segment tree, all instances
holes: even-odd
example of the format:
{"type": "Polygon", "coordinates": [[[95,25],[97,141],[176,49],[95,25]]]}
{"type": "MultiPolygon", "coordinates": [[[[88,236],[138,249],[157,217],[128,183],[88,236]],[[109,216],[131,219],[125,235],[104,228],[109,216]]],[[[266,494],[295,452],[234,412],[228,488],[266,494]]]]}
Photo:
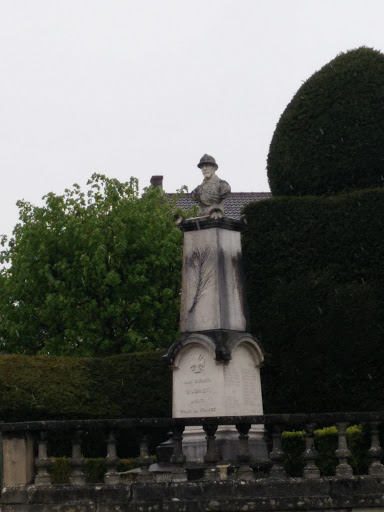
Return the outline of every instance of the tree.
{"type": "Polygon", "coordinates": [[[101,356],[169,346],[177,337],[182,253],[182,234],[173,221],[173,207],[159,188],[149,188],[139,197],[137,180],[133,178],[125,184],[95,173],[88,182],[89,190],[85,193],[76,184],[63,195],[47,194],[42,208],[23,201],[18,202],[20,222],[16,226],[8,246],[5,237],[2,243],[5,248],[0,254],[1,261],[6,264],[0,274],[0,334],[2,341],[1,353],[14,353],[86,356],[101,356]]]}
{"type": "Polygon", "coordinates": [[[288,195],[292,196],[337,194],[343,191],[379,187],[383,186],[384,145],[384,56],[381,52],[363,47],[339,55],[308,79],[299,89],[283,113],[277,125],[270,147],[268,158],[268,174],[271,190],[274,195],[288,195]]]}

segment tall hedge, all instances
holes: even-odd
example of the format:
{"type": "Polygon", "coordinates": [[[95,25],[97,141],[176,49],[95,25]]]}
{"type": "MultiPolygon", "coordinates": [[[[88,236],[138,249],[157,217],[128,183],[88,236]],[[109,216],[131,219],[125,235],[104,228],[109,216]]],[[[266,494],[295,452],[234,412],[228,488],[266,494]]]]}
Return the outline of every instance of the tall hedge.
{"type": "Polygon", "coordinates": [[[0,421],[19,421],[61,419],[139,417],[154,417],[171,416],[171,371],[161,361],[161,352],[150,352],[146,353],[121,355],[103,359],[42,356],[6,355],[0,356],[0,421]]]}
{"type": "Polygon", "coordinates": [[[339,55],[310,77],[299,89],[283,113],[277,125],[270,147],[267,164],[269,181],[273,195],[287,195],[291,196],[336,194],[346,190],[382,187],[384,179],[384,56],[381,52],[363,47],[339,55]]]}
{"type": "Polygon", "coordinates": [[[368,190],[333,197],[275,198],[249,205],[245,210],[248,220],[243,236],[243,250],[245,261],[251,328],[270,356],[262,374],[265,411],[269,413],[371,410],[384,408],[384,250],[384,190],[368,190]]]}

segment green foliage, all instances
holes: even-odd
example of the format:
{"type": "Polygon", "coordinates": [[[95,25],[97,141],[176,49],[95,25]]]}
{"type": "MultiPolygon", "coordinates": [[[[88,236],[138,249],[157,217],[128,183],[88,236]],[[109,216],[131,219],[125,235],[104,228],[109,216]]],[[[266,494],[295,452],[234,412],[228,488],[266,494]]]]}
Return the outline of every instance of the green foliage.
{"type": "Polygon", "coordinates": [[[274,195],[312,195],[335,194],[345,190],[381,187],[383,183],[384,143],[384,54],[369,48],[363,47],[339,55],[312,76],[302,85],[286,108],[277,125],[270,147],[268,159],[268,174],[271,190],[274,195]]]}
{"type": "Polygon", "coordinates": [[[245,208],[248,223],[243,233],[243,245],[251,329],[271,356],[262,371],[264,406],[267,413],[321,412],[371,410],[381,410],[384,405],[383,397],[384,377],[381,366],[384,359],[384,249],[382,223],[384,216],[384,190],[367,190],[334,197],[275,198],[255,203],[245,208]]]}
{"type": "Polygon", "coordinates": [[[370,447],[370,436],[369,429],[362,425],[355,425],[347,428],[348,438],[348,446],[351,452],[351,457],[349,462],[353,469],[355,474],[367,474],[369,464],[373,461],[369,458],[368,451],[370,447]]]}
{"type": "MultiPolygon", "coordinates": [[[[171,400],[172,372],[161,360],[162,351],[126,354],[104,358],[83,358],[44,356],[4,355],[0,357],[0,421],[11,422],[49,420],[154,417],[171,417],[171,400]]],[[[84,431],[82,437],[82,450],[85,457],[105,457],[106,442],[105,431],[90,427],[88,431],[84,431]]],[[[71,453],[71,432],[48,432],[49,456],[61,458],[71,453]]],[[[139,452],[139,432],[135,429],[120,430],[118,435],[119,457],[128,457],[137,456],[139,452]]],[[[167,430],[159,428],[150,433],[149,439],[151,452],[167,438],[166,434],[167,430]]],[[[95,473],[100,473],[100,464],[96,464],[95,473]]]]}
{"type": "Polygon", "coordinates": [[[302,456],[305,448],[305,435],[304,431],[287,431],[282,433],[282,447],[284,451],[285,455],[284,463],[284,467],[288,475],[293,477],[302,476],[304,464],[302,456]]]}
{"type": "MultiPolygon", "coordinates": [[[[315,430],[315,448],[318,454],[316,464],[320,471],[321,476],[331,476],[335,474],[335,469],[338,463],[335,453],[338,443],[337,428],[334,426],[315,430]]],[[[285,454],[284,466],[289,476],[296,477],[302,476],[304,466],[303,455],[305,448],[305,431],[287,431],[282,433],[282,444],[285,454]]],[[[369,437],[365,429],[362,425],[354,425],[347,428],[347,441],[351,454],[349,462],[352,467],[355,474],[366,474],[368,469],[369,459],[367,451],[369,447],[369,437]]]]}
{"type": "Polygon", "coordinates": [[[69,459],[64,457],[59,458],[55,458],[51,459],[52,464],[50,470],[51,479],[53,484],[66,484],[69,482],[69,478],[72,472],[72,470],[69,464],[69,459]]]}
{"type": "MultiPolygon", "coordinates": [[[[0,358],[0,419],[10,422],[15,421],[69,419],[136,417],[171,417],[171,372],[161,360],[161,352],[144,352],[146,353],[128,354],[101,359],[95,358],[80,358],[44,356],[5,355],[0,358]]],[[[67,440],[63,439],[63,445],[67,447],[67,440]]]]}
{"type": "Polygon", "coordinates": [[[61,197],[50,192],[45,198],[45,205],[40,208],[19,200],[20,223],[16,225],[8,247],[1,252],[1,261],[9,264],[0,274],[0,335],[2,339],[1,353],[16,353],[85,356],[103,356],[169,346],[177,337],[179,309],[179,293],[181,277],[182,233],[173,223],[174,204],[170,204],[159,188],[150,188],[139,198],[137,181],[133,178],[126,184],[95,173],[88,183],[89,187],[87,194],[76,184],[61,197]]]}
{"type": "MultiPolygon", "coordinates": [[[[61,458],[56,458],[52,459],[52,465],[50,471],[52,480],[52,484],[68,484],[72,470],[69,464],[69,459],[63,457],[61,458]]],[[[101,458],[95,459],[85,459],[84,473],[85,473],[87,483],[99,483],[103,482],[104,474],[106,470],[105,459],[101,458]]],[[[117,470],[120,472],[124,472],[137,468],[136,458],[131,458],[129,459],[120,459],[117,470]]]]}
{"type": "MultiPolygon", "coordinates": [[[[319,455],[317,462],[316,462],[320,470],[322,476],[325,475],[334,475],[338,461],[335,454],[338,444],[337,428],[334,426],[333,426],[315,430],[315,448],[319,455]]],[[[352,444],[352,439],[361,434],[361,428],[353,426],[347,429],[347,441],[349,446],[352,444]],[[356,427],[358,431],[356,434],[356,427]]],[[[357,461],[357,457],[364,458],[362,451],[357,455],[358,451],[356,449],[352,452],[356,463],[357,461]]]]}
{"type": "Polygon", "coordinates": [[[105,398],[111,404],[119,408],[118,416],[125,417],[158,417],[171,416],[171,400],[172,372],[161,359],[162,351],[125,355],[93,360],[92,373],[95,383],[92,391],[98,396],[105,398]]]}

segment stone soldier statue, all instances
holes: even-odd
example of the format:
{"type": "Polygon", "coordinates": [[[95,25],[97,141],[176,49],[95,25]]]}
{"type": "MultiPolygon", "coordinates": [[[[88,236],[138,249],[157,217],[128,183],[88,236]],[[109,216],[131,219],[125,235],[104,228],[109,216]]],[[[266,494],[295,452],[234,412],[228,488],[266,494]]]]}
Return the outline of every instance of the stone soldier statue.
{"type": "Polygon", "coordinates": [[[205,154],[200,160],[199,164],[197,165],[201,170],[204,176],[204,179],[203,183],[194,189],[191,194],[193,199],[199,204],[199,215],[204,216],[209,215],[215,217],[221,217],[224,213],[223,200],[230,194],[231,190],[230,186],[226,181],[222,180],[215,174],[218,166],[215,160],[212,156],[205,154]]]}

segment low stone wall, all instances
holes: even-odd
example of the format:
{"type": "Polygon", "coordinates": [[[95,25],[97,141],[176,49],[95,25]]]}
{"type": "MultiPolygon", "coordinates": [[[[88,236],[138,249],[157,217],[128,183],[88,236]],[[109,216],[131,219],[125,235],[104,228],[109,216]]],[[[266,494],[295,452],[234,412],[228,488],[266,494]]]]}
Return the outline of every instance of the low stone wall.
{"type": "Polygon", "coordinates": [[[8,488],[3,491],[1,512],[204,512],[233,512],[242,511],[246,512],[331,511],[347,511],[371,512],[384,511],[384,480],[366,476],[349,479],[327,478],[304,481],[300,479],[275,480],[265,479],[251,482],[239,481],[191,482],[177,483],[137,483],[115,486],[86,486],[78,489],[68,486],[53,486],[45,488],[34,486],[19,488],[8,488]]]}

